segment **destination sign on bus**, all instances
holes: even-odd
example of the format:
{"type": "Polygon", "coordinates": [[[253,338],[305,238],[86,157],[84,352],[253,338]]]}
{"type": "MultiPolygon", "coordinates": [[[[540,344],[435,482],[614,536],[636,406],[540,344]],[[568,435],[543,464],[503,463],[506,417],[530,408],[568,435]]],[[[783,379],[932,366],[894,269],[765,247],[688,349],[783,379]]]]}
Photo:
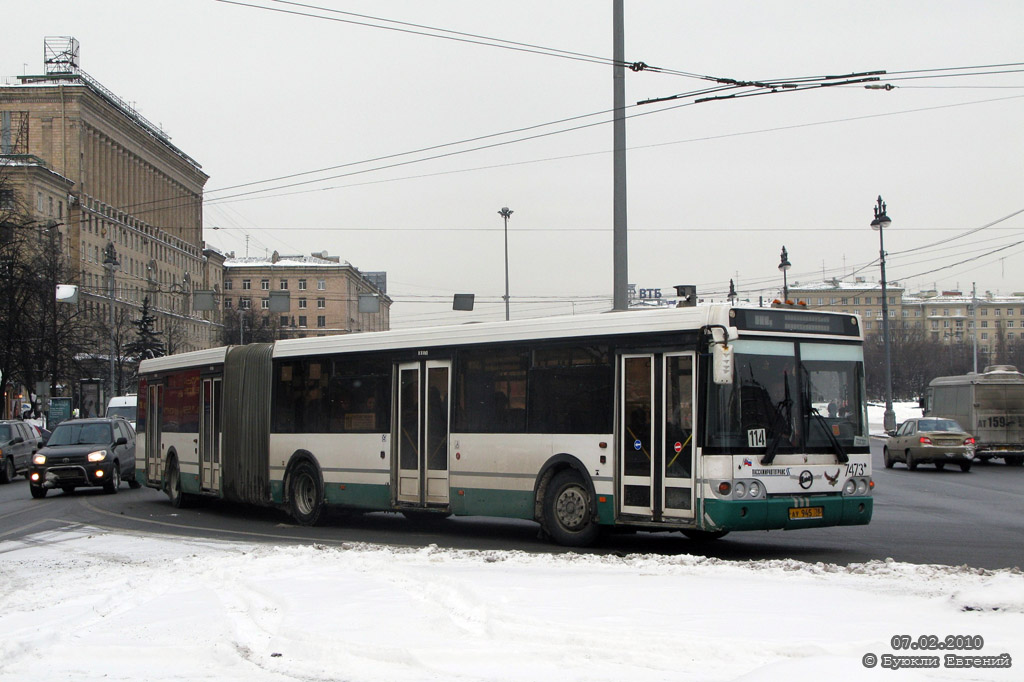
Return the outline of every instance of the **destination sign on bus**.
{"type": "Polygon", "coordinates": [[[825,314],[799,310],[752,308],[737,308],[732,311],[735,320],[734,326],[740,330],[819,334],[850,336],[859,336],[859,326],[855,317],[848,315],[825,314]]]}

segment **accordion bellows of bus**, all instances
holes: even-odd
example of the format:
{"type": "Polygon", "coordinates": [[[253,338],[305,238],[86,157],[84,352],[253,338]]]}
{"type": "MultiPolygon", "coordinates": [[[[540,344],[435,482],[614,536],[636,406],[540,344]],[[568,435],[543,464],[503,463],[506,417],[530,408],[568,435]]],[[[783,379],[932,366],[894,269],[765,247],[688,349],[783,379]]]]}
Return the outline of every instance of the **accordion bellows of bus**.
{"type": "Polygon", "coordinates": [[[535,520],[554,542],[578,547],[594,542],[603,526],[682,532],[695,539],[712,539],[737,530],[791,529],[869,523],[873,504],[860,321],[856,316],[806,310],[712,305],[340,335],[217,348],[142,361],[138,396],[138,480],[166,492],[176,507],[202,495],[285,509],[299,524],[316,524],[327,505],[366,511],[398,511],[410,516],[481,515],[535,520]]]}

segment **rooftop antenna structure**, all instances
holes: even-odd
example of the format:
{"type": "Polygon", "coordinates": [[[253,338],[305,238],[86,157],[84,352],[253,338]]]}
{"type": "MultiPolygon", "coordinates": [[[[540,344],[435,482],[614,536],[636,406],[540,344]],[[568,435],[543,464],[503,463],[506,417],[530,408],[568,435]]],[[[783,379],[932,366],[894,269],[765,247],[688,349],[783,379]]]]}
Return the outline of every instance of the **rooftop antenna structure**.
{"type": "Polygon", "coordinates": [[[78,40],[70,36],[49,36],[44,38],[44,65],[46,74],[73,74],[78,72],[80,63],[80,49],[78,40]]]}

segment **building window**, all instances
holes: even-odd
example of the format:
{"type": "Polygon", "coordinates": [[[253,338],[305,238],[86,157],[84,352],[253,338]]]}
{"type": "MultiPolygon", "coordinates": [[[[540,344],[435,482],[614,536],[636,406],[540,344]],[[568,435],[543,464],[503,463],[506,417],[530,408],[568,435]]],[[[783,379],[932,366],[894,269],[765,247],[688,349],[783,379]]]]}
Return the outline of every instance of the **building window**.
{"type": "Polygon", "coordinates": [[[1013,328],[1014,326],[1014,321],[1012,320],[1007,320],[1006,322],[1006,326],[1009,328],[1013,328]]]}
{"type": "Polygon", "coordinates": [[[326,300],[324,297],[321,297],[317,298],[317,308],[320,309],[325,309],[326,305],[326,300]]]}
{"type": "Polygon", "coordinates": [[[983,308],[981,311],[983,317],[988,315],[988,309],[983,308]]]}
{"type": "Polygon", "coordinates": [[[251,299],[247,298],[239,298],[239,307],[242,309],[247,309],[251,308],[251,299]]]}
{"type": "Polygon", "coordinates": [[[287,290],[288,288],[288,280],[286,279],[281,279],[280,282],[280,290],[287,290]]]}
{"type": "Polygon", "coordinates": [[[6,210],[11,211],[16,210],[16,198],[14,190],[10,189],[0,189],[0,210],[6,210]]]}
{"type": "Polygon", "coordinates": [[[261,279],[261,290],[265,290],[263,291],[269,290],[270,286],[270,282],[269,279],[261,279]]]}
{"type": "Polygon", "coordinates": [[[306,316],[299,316],[298,319],[298,326],[303,328],[307,326],[307,320],[306,316]]]}
{"type": "Polygon", "coordinates": [[[841,302],[842,305],[848,305],[848,297],[842,297],[841,302]]]}
{"type": "Polygon", "coordinates": [[[322,279],[318,279],[317,284],[317,289],[322,291],[326,289],[326,280],[322,279]]]}
{"type": "Polygon", "coordinates": [[[868,296],[866,298],[865,296],[864,302],[866,305],[870,305],[872,302],[872,297],[868,296]]]}
{"type": "Polygon", "coordinates": [[[866,320],[865,325],[866,330],[871,330],[872,328],[872,323],[871,321],[867,321],[866,320]]]}
{"type": "Polygon", "coordinates": [[[283,327],[287,327],[289,318],[285,315],[281,315],[283,316],[280,316],[280,326],[283,327]]]}
{"type": "Polygon", "coordinates": [[[981,327],[983,328],[987,328],[988,326],[988,322],[987,320],[983,320],[982,322],[981,320],[981,327]]]}
{"type": "Polygon", "coordinates": [[[317,316],[317,327],[322,328],[326,327],[326,316],[317,316]]]}
{"type": "Polygon", "coordinates": [[[264,310],[268,310],[269,308],[269,299],[267,298],[262,298],[261,301],[261,309],[264,310]]]}
{"type": "Polygon", "coordinates": [[[306,309],[307,307],[307,299],[305,298],[299,298],[298,301],[298,308],[301,309],[306,309]]]}
{"type": "Polygon", "coordinates": [[[981,335],[981,337],[983,340],[987,340],[988,338],[988,334],[987,332],[983,332],[981,335]]]}
{"type": "Polygon", "coordinates": [[[251,280],[249,279],[243,279],[242,282],[242,289],[245,290],[250,290],[251,288],[251,280]]]}
{"type": "Polygon", "coordinates": [[[933,330],[937,330],[938,328],[938,321],[936,320],[932,320],[931,327],[933,330]]]}
{"type": "Polygon", "coordinates": [[[307,280],[301,277],[298,281],[298,288],[301,292],[301,290],[306,290],[307,288],[307,280]]]}
{"type": "Polygon", "coordinates": [[[994,311],[994,316],[1000,316],[1001,312],[1001,309],[997,308],[995,308],[994,311]]]}
{"type": "Polygon", "coordinates": [[[225,309],[231,309],[232,307],[232,299],[228,298],[224,298],[224,305],[225,309]]]}
{"type": "Polygon", "coordinates": [[[860,305],[860,297],[854,297],[853,301],[854,305],[860,305]]]}

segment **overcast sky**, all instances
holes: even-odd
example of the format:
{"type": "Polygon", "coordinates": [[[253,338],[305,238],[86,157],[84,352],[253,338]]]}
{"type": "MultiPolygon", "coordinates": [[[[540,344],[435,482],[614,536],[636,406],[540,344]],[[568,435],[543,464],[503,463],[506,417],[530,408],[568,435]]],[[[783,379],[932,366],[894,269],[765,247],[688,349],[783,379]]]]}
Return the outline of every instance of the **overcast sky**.
{"type": "MultiPolygon", "coordinates": [[[[204,237],[211,246],[238,254],[331,252],[363,270],[387,270],[394,327],[465,319],[446,311],[452,292],[477,294],[476,320],[503,317],[503,205],[515,211],[508,224],[513,318],[608,309],[612,291],[612,128],[605,115],[363,164],[374,159],[602,112],[612,108],[612,2],[587,0],[494,2],[309,0],[322,7],[599,57],[571,59],[345,23],[369,19],[319,11],[327,20],[207,0],[38,0],[8,4],[4,11],[0,77],[42,72],[44,36],[71,35],[81,42],[81,67],[166,131],[209,175],[204,237]],[[587,128],[499,146],[494,144],[595,123],[587,128]],[[301,173],[285,180],[230,188],[301,173]]],[[[878,235],[869,228],[876,197],[882,194],[894,223],[885,234],[889,277],[911,289],[1024,290],[1024,212],[968,236],[964,234],[1024,210],[1024,73],[949,77],[955,74],[1022,69],[1011,66],[890,75],[891,91],[851,86],[693,104],[693,98],[629,108],[628,151],[629,282],[669,293],[674,284],[696,284],[703,294],[723,296],[732,277],[752,297],[780,288],[779,252],[785,244],[791,261],[790,284],[849,274],[877,279],[878,235]]],[[[1017,1],[688,2],[626,1],[626,59],[675,72],[749,80],[875,71],[902,72],[1023,63],[1024,3],[1017,1]]],[[[699,90],[715,84],[673,72],[626,73],[627,103],[699,90]]],[[[289,12],[315,12],[272,0],[240,0],[289,12]]]]}

